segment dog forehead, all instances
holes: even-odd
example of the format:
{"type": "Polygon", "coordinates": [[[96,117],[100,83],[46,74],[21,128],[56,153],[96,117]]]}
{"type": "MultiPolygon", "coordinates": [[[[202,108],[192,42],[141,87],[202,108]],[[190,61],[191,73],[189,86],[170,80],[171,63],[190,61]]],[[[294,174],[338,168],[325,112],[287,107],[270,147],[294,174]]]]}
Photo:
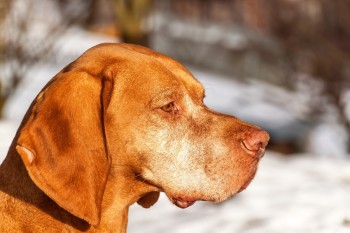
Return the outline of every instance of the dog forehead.
{"type": "Polygon", "coordinates": [[[79,59],[79,63],[83,63],[86,68],[89,68],[91,74],[98,76],[100,72],[107,73],[114,78],[115,86],[128,93],[132,93],[137,96],[138,89],[144,95],[140,98],[145,98],[147,93],[151,95],[164,89],[184,87],[192,98],[197,99],[201,99],[204,94],[204,88],[182,64],[167,56],[144,47],[136,45],[126,44],[107,44],[98,45],[90,49],[79,59]],[[91,71],[96,70],[96,72],[91,71]]]}

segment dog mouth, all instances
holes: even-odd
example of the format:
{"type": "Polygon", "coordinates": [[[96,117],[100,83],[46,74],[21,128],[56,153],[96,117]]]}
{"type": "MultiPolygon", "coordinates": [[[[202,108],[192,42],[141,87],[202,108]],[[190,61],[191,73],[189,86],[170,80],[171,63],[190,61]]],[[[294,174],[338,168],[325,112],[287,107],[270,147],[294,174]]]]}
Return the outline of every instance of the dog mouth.
{"type": "Polygon", "coordinates": [[[174,198],[176,197],[171,197],[170,199],[173,204],[180,208],[184,209],[191,206],[197,201],[199,200],[194,199],[190,199],[178,197],[174,198]]]}
{"type": "Polygon", "coordinates": [[[168,194],[161,186],[156,185],[153,183],[144,179],[143,178],[143,182],[144,182],[157,188],[160,192],[164,192],[168,197],[171,202],[178,207],[184,209],[189,207],[193,205],[197,201],[203,200],[201,199],[197,199],[185,197],[176,197],[169,195],[168,194]]]}

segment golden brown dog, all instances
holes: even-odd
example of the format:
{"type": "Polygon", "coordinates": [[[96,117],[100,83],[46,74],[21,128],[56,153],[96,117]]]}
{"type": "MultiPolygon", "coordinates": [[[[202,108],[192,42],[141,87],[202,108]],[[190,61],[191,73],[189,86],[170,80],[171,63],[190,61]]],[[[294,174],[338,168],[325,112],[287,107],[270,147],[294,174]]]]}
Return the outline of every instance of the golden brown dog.
{"type": "Polygon", "coordinates": [[[124,44],[102,44],[90,49],[54,77],[32,103],[15,137],[5,160],[0,168],[0,232],[126,232],[128,207],[136,202],[145,207],[149,207],[156,202],[160,191],[164,192],[175,205],[185,208],[200,200],[219,202],[245,189],[255,174],[259,160],[262,156],[269,138],[266,132],[234,117],[218,113],[206,107],[203,102],[204,90],[201,84],[181,65],[168,57],[139,46],[124,44]]]}

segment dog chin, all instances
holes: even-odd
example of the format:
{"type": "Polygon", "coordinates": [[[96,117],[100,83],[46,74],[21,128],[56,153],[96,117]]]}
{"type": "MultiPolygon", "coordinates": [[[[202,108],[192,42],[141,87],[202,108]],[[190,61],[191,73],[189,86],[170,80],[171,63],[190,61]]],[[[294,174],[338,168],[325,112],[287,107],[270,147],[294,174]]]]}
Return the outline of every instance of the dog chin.
{"type": "Polygon", "coordinates": [[[206,201],[210,202],[217,203],[221,202],[227,199],[238,192],[237,190],[231,195],[227,195],[227,193],[224,194],[226,195],[214,195],[211,197],[191,197],[183,195],[179,195],[173,196],[166,194],[171,202],[178,207],[184,209],[189,207],[193,205],[198,201],[206,201]]]}
{"type": "Polygon", "coordinates": [[[212,201],[203,198],[197,197],[191,197],[187,194],[188,195],[172,195],[168,193],[165,192],[165,193],[170,201],[175,205],[180,208],[184,209],[189,207],[193,205],[198,201],[212,201]]]}
{"type": "Polygon", "coordinates": [[[170,198],[171,202],[178,207],[183,209],[191,206],[198,200],[194,199],[180,198],[170,198]]]}

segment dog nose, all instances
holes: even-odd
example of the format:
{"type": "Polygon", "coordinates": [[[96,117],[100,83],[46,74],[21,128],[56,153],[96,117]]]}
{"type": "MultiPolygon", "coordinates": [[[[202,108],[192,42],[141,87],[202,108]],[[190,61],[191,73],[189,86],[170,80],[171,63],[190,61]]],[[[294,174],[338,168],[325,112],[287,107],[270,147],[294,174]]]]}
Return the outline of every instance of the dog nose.
{"type": "Polygon", "coordinates": [[[245,135],[245,136],[242,141],[243,145],[248,153],[260,158],[263,157],[265,149],[270,138],[268,133],[265,131],[261,129],[250,129],[245,135]]]}

